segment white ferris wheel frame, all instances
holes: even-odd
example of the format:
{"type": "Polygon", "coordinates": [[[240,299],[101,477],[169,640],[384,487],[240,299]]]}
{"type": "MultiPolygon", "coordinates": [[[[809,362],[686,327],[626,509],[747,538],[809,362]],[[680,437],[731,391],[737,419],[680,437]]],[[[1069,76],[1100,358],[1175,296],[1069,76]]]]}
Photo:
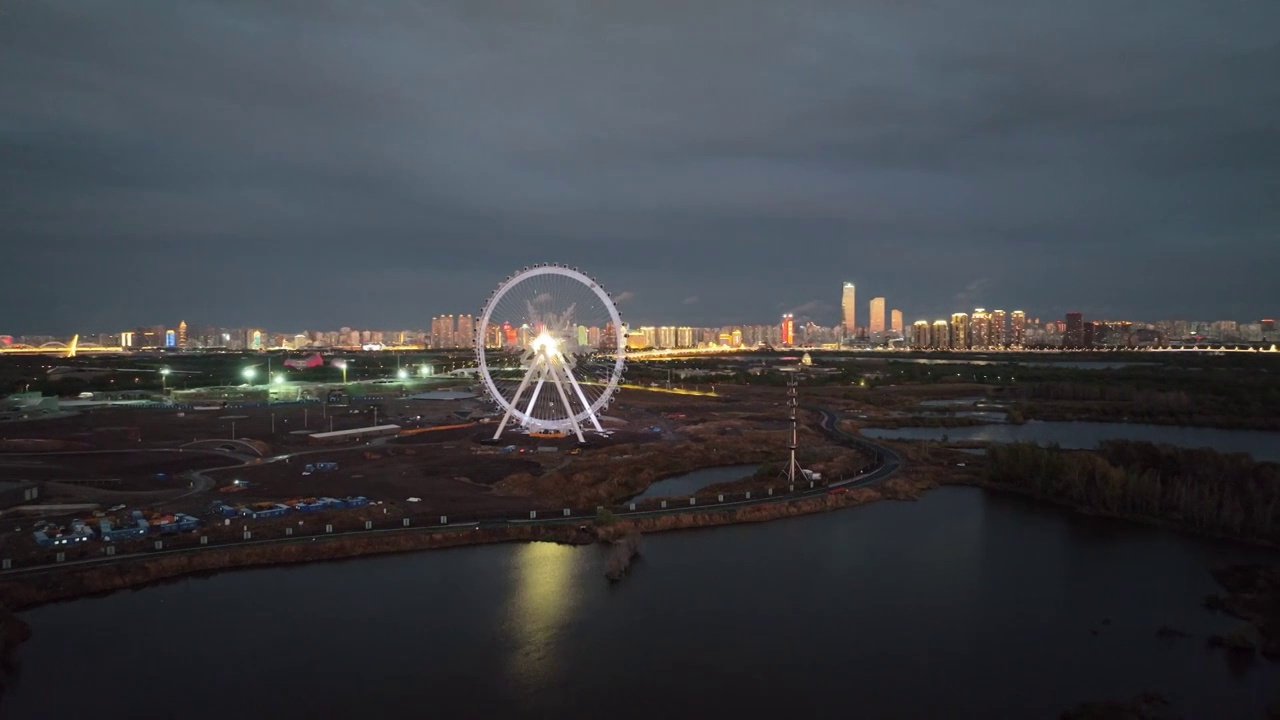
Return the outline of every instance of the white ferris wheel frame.
{"type": "Polygon", "coordinates": [[[626,336],[622,329],[621,315],[611,297],[594,279],[575,268],[557,264],[528,266],[504,280],[486,302],[476,328],[474,341],[478,373],[490,398],[505,411],[493,439],[498,439],[511,419],[515,418],[521,427],[566,432],[572,430],[580,442],[584,441],[581,425],[588,423],[598,431],[603,431],[597,413],[607,407],[621,380],[625,364],[626,336]],[[515,395],[509,401],[496,385],[487,363],[485,344],[493,312],[510,290],[526,280],[542,275],[558,275],[577,281],[593,292],[607,311],[614,330],[614,364],[601,395],[589,405],[570,368],[562,362],[563,355],[557,351],[550,355],[543,349],[537,350],[515,395]],[[568,417],[561,419],[542,419],[529,415],[537,395],[548,378],[557,390],[566,409],[568,417]],[[529,403],[529,411],[518,407],[523,391],[535,380],[534,400],[529,403]],[[575,393],[582,402],[583,409],[575,413],[568,398],[575,393]]]}

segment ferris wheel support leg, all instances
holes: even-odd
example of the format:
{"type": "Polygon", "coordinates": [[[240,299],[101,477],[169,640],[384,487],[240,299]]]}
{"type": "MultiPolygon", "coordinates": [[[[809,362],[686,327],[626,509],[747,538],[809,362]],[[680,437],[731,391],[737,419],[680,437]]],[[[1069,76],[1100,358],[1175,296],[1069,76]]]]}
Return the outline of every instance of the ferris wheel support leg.
{"type": "Polygon", "coordinates": [[[517,406],[523,393],[528,386],[535,369],[531,367],[520,384],[493,437],[494,441],[500,437],[510,419],[512,414],[517,406]]]}
{"type": "Polygon", "coordinates": [[[546,369],[544,368],[540,375],[532,393],[525,412],[526,417],[533,417],[533,410],[537,401],[538,397],[546,379],[546,369]]]}
{"type": "Polygon", "coordinates": [[[558,373],[552,367],[552,378],[563,403],[568,417],[573,426],[576,435],[580,443],[585,443],[581,427],[576,418],[576,413],[572,407],[562,381],[558,373]]]}
{"type": "Polygon", "coordinates": [[[595,413],[591,409],[591,403],[589,403],[581,387],[567,366],[562,366],[563,371],[582,403],[584,408],[594,427],[598,431],[603,432],[603,429],[595,413]]]}

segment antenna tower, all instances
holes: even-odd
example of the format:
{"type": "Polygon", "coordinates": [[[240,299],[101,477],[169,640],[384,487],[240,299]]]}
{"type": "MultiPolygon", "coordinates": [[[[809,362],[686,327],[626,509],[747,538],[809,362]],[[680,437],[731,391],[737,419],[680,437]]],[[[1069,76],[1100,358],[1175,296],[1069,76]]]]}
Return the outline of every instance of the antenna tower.
{"type": "Polygon", "coordinates": [[[796,457],[796,452],[798,445],[797,409],[798,405],[797,390],[798,385],[797,373],[791,373],[788,382],[788,399],[787,404],[790,419],[789,460],[787,465],[780,475],[789,483],[795,483],[798,478],[801,482],[806,479],[806,473],[801,467],[796,457]]]}

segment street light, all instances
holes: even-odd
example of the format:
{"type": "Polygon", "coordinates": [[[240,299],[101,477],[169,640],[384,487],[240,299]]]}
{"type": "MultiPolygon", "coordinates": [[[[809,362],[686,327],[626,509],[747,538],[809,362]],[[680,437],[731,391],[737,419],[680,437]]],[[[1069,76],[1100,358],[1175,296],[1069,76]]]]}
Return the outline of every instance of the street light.
{"type": "Polygon", "coordinates": [[[167,394],[167,377],[172,371],[167,367],[160,369],[159,373],[160,373],[162,380],[162,394],[167,394]]]}
{"type": "Polygon", "coordinates": [[[397,370],[397,375],[398,379],[402,380],[406,380],[408,376],[408,371],[402,368],[397,370]]]}
{"type": "Polygon", "coordinates": [[[247,383],[252,384],[252,381],[256,373],[254,368],[250,367],[246,367],[242,372],[243,377],[247,383]]]}
{"type": "Polygon", "coordinates": [[[343,385],[347,384],[347,371],[348,365],[345,360],[337,360],[332,364],[341,369],[343,378],[342,381],[343,385]]]}
{"type": "Polygon", "coordinates": [[[273,381],[274,384],[279,385],[284,384],[285,379],[283,374],[278,374],[274,376],[273,381]]]}

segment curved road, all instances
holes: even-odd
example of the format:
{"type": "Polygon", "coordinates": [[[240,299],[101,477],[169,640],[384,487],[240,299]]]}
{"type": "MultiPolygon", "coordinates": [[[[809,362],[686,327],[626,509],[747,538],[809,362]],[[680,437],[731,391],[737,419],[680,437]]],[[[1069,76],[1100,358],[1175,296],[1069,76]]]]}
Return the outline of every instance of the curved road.
{"type": "MultiPolygon", "coordinates": [[[[838,427],[839,417],[834,411],[816,406],[801,406],[820,415],[820,428],[834,439],[868,453],[874,458],[869,468],[853,477],[806,488],[747,499],[726,501],[707,501],[693,505],[685,504],[650,510],[625,510],[614,513],[619,517],[642,517],[705,511],[725,508],[788,502],[823,495],[837,488],[859,488],[872,486],[890,478],[900,470],[903,464],[899,455],[891,449],[843,431],[838,427]]],[[[0,572],[0,578],[54,572],[66,568],[128,561],[139,558],[245,546],[320,541],[355,535],[420,532],[459,532],[516,525],[546,525],[581,524],[595,517],[595,509],[580,513],[530,519],[494,518],[440,525],[404,526],[335,532],[322,535],[305,535],[257,540],[248,540],[164,550],[147,551],[66,562],[16,568],[0,572]]],[[[245,465],[279,462],[288,458],[332,451],[331,450],[305,451],[249,460],[245,465]]],[[[202,475],[203,471],[192,471],[198,480],[212,481],[202,475]]],[[[208,469],[227,470],[234,466],[208,469]]]]}

